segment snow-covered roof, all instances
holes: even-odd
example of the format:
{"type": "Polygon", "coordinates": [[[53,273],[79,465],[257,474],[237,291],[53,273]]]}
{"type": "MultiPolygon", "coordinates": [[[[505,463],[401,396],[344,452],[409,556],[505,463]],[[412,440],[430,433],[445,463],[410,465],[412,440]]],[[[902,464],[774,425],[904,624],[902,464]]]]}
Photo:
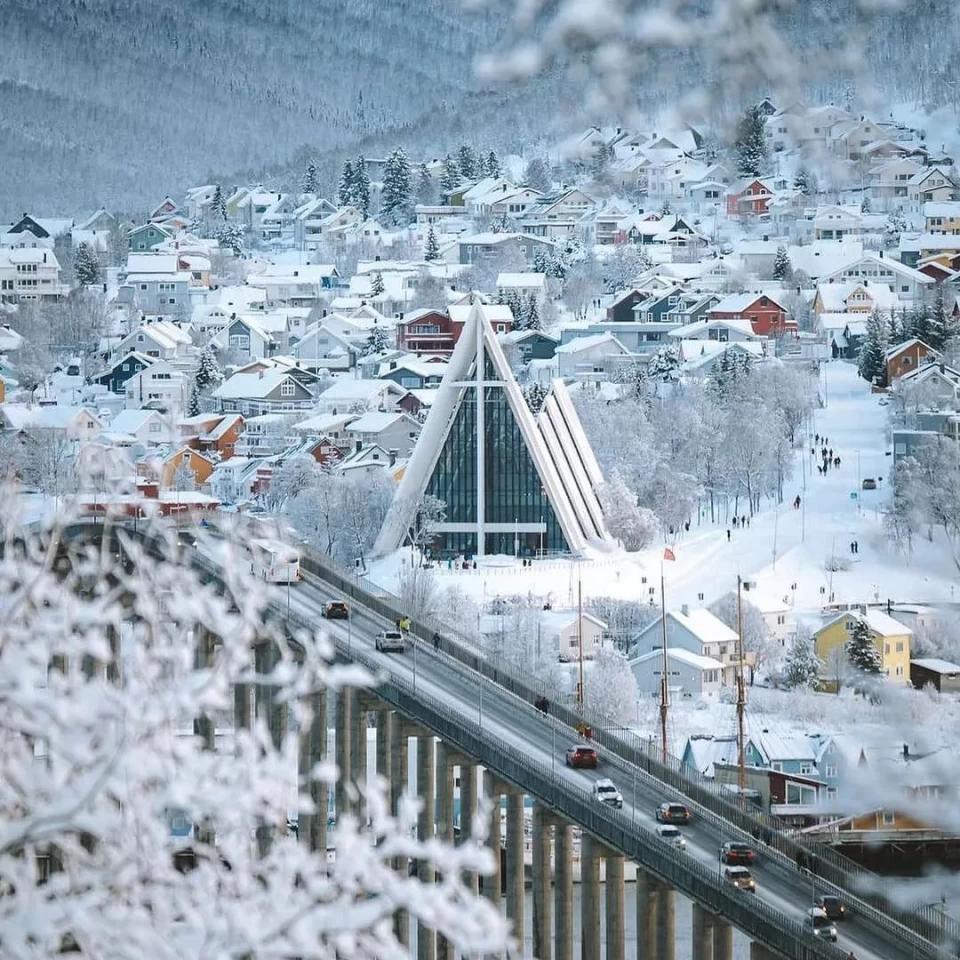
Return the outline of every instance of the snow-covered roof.
{"type": "Polygon", "coordinates": [[[714,763],[735,763],[738,758],[738,746],[736,737],[693,736],[689,739],[687,744],[692,764],[702,775],[712,778],[715,772],[714,763]]]}
{"type": "Polygon", "coordinates": [[[913,631],[908,627],[882,611],[875,609],[868,609],[867,613],[862,616],[872,631],[882,636],[911,636],[913,631]]]}
{"type": "Polygon", "coordinates": [[[676,620],[703,643],[720,643],[735,642],[738,638],[737,633],[725,624],[709,610],[705,608],[697,608],[686,612],[679,610],[668,611],[668,616],[676,620]]]}
{"type": "Polygon", "coordinates": [[[267,369],[260,372],[242,373],[235,373],[214,391],[214,395],[220,399],[256,399],[266,397],[283,382],[288,379],[292,379],[290,373],[283,369],[267,369]]]}
{"type": "Polygon", "coordinates": [[[80,415],[85,415],[100,425],[99,420],[94,413],[84,407],[61,405],[29,406],[25,404],[0,404],[0,411],[13,430],[34,429],[67,429],[80,415]]]}
{"type": "Polygon", "coordinates": [[[783,309],[778,300],[769,293],[748,292],[727,295],[711,308],[711,313],[722,313],[726,312],[735,313],[748,309],[758,300],[764,296],[772,302],[783,309]]]}
{"type": "Polygon", "coordinates": [[[324,402],[332,400],[343,401],[367,401],[377,398],[383,393],[400,389],[393,381],[386,380],[370,379],[341,378],[333,382],[321,395],[324,402]]]}
{"type": "Polygon", "coordinates": [[[805,735],[798,735],[767,726],[758,731],[751,731],[749,738],[752,743],[768,762],[780,760],[805,760],[816,761],[815,743],[805,735]]]}
{"type": "MultiPolygon", "coordinates": [[[[685,664],[701,671],[712,670],[723,670],[723,664],[714,658],[698,654],[681,647],[667,647],[667,658],[685,664]]],[[[650,651],[635,658],[630,661],[631,665],[649,662],[655,658],[663,658],[662,648],[650,651]]]]}
{"type": "Polygon", "coordinates": [[[347,432],[356,433],[379,433],[388,428],[398,421],[408,417],[404,412],[392,412],[368,411],[346,426],[347,432]]]}
{"type": "Polygon", "coordinates": [[[124,433],[134,435],[150,420],[159,417],[158,411],[146,409],[126,409],[119,411],[109,423],[111,432],[124,433]]]}
{"type": "MultiPolygon", "coordinates": [[[[510,307],[505,304],[489,304],[484,306],[484,312],[488,320],[493,323],[513,322],[514,318],[510,307]]],[[[472,304],[451,304],[448,309],[448,314],[453,322],[460,323],[466,323],[472,308],[472,304]]]]}
{"type": "Polygon", "coordinates": [[[604,333],[580,337],[576,337],[564,344],[557,346],[555,353],[572,354],[585,351],[608,344],[615,345],[623,354],[630,353],[627,349],[613,333],[606,332],[604,333]]]}
{"type": "Polygon", "coordinates": [[[357,418],[357,414],[325,414],[310,417],[293,424],[291,430],[300,434],[323,434],[338,430],[357,418]]]}
{"type": "Polygon", "coordinates": [[[942,674],[947,674],[960,673],[960,665],[949,661],[938,658],[921,658],[917,659],[912,659],[910,663],[931,671],[942,674]]]}
{"type": "Polygon", "coordinates": [[[726,328],[737,332],[752,340],[763,339],[754,332],[750,321],[742,318],[734,318],[732,319],[717,319],[697,321],[677,328],[669,333],[671,337],[679,339],[696,339],[696,335],[713,329],[726,328]]]}
{"type": "Polygon", "coordinates": [[[951,218],[960,217],[960,201],[928,201],[923,204],[923,215],[928,218],[933,217],[938,217],[951,218]]]}
{"type": "Polygon", "coordinates": [[[499,288],[541,288],[545,286],[546,282],[546,275],[539,272],[502,272],[497,276],[496,286],[499,288]]]}

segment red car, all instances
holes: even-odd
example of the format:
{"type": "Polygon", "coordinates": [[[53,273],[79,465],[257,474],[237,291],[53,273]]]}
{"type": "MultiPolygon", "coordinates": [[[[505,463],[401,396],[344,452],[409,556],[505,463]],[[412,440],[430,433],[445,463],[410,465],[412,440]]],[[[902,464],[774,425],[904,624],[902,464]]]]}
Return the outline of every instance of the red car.
{"type": "Polygon", "coordinates": [[[595,769],[598,765],[598,754],[596,749],[591,746],[578,744],[568,747],[566,754],[566,765],[573,768],[580,768],[595,769]]]}
{"type": "Polygon", "coordinates": [[[655,817],[658,822],[667,824],[680,825],[685,825],[689,823],[692,818],[690,810],[684,804],[673,802],[664,802],[655,810],[655,817]]]}
{"type": "Polygon", "coordinates": [[[723,863],[729,865],[747,865],[751,864],[755,861],[756,857],[755,851],[745,843],[731,842],[726,842],[720,850],[720,858],[723,863]]]}

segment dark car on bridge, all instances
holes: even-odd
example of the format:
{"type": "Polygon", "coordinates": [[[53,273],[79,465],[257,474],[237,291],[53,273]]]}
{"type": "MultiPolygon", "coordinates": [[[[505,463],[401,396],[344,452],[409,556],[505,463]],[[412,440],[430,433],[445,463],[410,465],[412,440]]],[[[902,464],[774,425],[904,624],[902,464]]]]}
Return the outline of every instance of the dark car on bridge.
{"type": "Polygon", "coordinates": [[[595,769],[598,765],[598,754],[596,748],[581,744],[575,744],[568,748],[566,754],[566,765],[573,768],[582,768],[595,769]]]}
{"type": "Polygon", "coordinates": [[[349,609],[346,603],[342,601],[329,601],[324,608],[324,616],[328,619],[349,619],[349,609]]]}
{"type": "Polygon", "coordinates": [[[675,802],[665,802],[658,807],[655,813],[655,817],[658,822],[677,825],[685,825],[691,822],[692,816],[689,808],[683,804],[675,802]]]}
{"type": "Polygon", "coordinates": [[[748,845],[744,843],[732,842],[726,842],[720,849],[720,858],[723,863],[729,865],[748,865],[754,862],[756,855],[754,850],[748,845]]]}

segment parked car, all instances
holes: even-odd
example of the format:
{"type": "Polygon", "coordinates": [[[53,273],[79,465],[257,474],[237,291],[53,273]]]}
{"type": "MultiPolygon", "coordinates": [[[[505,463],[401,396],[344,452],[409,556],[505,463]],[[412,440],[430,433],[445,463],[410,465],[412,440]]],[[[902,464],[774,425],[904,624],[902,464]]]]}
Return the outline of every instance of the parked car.
{"type": "Polygon", "coordinates": [[[682,851],[686,849],[686,841],[681,832],[676,826],[670,825],[657,825],[656,832],[659,837],[667,843],[682,851]]]}
{"type": "Polygon", "coordinates": [[[822,908],[814,906],[808,910],[808,915],[812,927],[813,935],[822,939],[837,942],[838,936],[837,927],[822,908]]]}
{"type": "Polygon", "coordinates": [[[754,893],[756,892],[756,883],[749,870],[741,866],[731,866],[724,869],[724,880],[739,889],[754,893]]]}
{"type": "Polygon", "coordinates": [[[754,862],[756,855],[754,850],[748,845],[744,843],[734,842],[726,842],[720,849],[720,859],[724,864],[733,865],[748,865],[754,862]]]}
{"type": "Polygon", "coordinates": [[[877,490],[877,481],[873,478],[865,478],[862,482],[862,490],[877,490]]]}
{"type": "Polygon", "coordinates": [[[402,632],[395,630],[386,630],[377,634],[375,638],[375,646],[377,651],[386,652],[398,652],[403,653],[405,649],[405,642],[402,632]]]}
{"type": "Polygon", "coordinates": [[[329,601],[324,608],[324,616],[328,619],[349,619],[349,609],[346,603],[342,601],[329,601]]]}
{"type": "Polygon", "coordinates": [[[594,782],[593,792],[595,800],[602,803],[608,804],[617,808],[622,808],[623,804],[623,799],[621,793],[610,779],[602,778],[594,782]]]}
{"type": "Polygon", "coordinates": [[[665,802],[658,807],[655,813],[655,817],[658,822],[662,823],[678,825],[686,825],[691,821],[692,817],[690,810],[683,804],[675,802],[665,802]]]}
{"type": "Polygon", "coordinates": [[[847,910],[845,905],[839,897],[827,895],[818,897],[815,901],[815,906],[821,908],[826,914],[828,918],[835,921],[845,919],[847,915],[847,910]]]}
{"type": "Polygon", "coordinates": [[[598,754],[596,749],[591,746],[580,744],[574,744],[567,749],[566,754],[566,765],[573,768],[584,768],[595,769],[598,765],[598,754]]]}

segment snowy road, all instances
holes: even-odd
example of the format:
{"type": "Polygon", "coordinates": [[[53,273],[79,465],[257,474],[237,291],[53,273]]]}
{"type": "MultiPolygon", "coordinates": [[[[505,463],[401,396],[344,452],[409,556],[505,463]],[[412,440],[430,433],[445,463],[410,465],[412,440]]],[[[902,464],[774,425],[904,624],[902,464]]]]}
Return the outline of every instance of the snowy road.
{"type": "MultiPolygon", "coordinates": [[[[384,674],[397,677],[416,687],[417,695],[455,709],[469,723],[477,723],[507,745],[551,768],[558,782],[585,789],[596,776],[612,776],[624,795],[624,810],[640,830],[651,830],[654,825],[653,811],[661,801],[676,798],[676,794],[618,758],[608,757],[598,773],[566,769],[562,757],[569,740],[565,730],[549,718],[544,718],[510,694],[446,656],[435,654],[430,646],[419,644],[402,656],[376,653],[372,640],[376,632],[389,624],[353,602],[351,623],[320,621],[324,601],[339,597],[322,581],[311,577],[291,591],[291,606],[301,615],[324,624],[345,652],[348,640],[352,650],[373,661],[384,674]]],[[[812,896],[811,879],[773,856],[761,853],[754,871],[758,885],[757,898],[802,923],[812,896]]],[[[842,926],[840,945],[855,952],[858,960],[893,960],[913,954],[890,942],[889,936],[864,920],[853,919],[842,926]]],[[[717,853],[724,840],[734,837],[703,817],[684,830],[688,841],[687,856],[719,870],[717,853]]]]}

